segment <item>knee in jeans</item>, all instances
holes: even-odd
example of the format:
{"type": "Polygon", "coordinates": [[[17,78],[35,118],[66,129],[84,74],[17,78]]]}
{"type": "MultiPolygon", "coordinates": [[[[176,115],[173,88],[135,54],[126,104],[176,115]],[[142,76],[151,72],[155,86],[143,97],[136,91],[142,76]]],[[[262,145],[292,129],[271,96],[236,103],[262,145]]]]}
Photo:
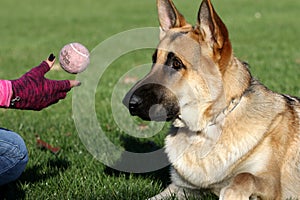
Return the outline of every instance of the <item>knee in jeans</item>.
{"type": "Polygon", "coordinates": [[[0,140],[0,185],[2,185],[15,180],[20,176],[25,169],[26,166],[28,161],[28,154],[26,146],[24,140],[17,134],[13,132],[2,130],[0,140]]]}

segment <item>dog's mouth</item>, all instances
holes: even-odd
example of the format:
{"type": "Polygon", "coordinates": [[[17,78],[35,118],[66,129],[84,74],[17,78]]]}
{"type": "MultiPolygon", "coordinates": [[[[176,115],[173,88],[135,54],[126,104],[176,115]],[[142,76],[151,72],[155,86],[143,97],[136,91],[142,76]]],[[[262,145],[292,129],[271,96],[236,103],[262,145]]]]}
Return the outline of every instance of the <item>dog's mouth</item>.
{"type": "Polygon", "coordinates": [[[180,114],[178,114],[173,120],[172,122],[173,126],[177,128],[181,128],[186,126],[183,120],[182,119],[182,115],[180,114]]]}
{"type": "Polygon", "coordinates": [[[181,116],[178,111],[177,107],[162,105],[164,104],[155,104],[146,108],[140,109],[137,110],[129,107],[130,114],[133,116],[137,116],[146,121],[154,121],[161,122],[165,121],[170,122],[168,121],[173,121],[176,119],[180,119],[181,121],[181,116]]]}

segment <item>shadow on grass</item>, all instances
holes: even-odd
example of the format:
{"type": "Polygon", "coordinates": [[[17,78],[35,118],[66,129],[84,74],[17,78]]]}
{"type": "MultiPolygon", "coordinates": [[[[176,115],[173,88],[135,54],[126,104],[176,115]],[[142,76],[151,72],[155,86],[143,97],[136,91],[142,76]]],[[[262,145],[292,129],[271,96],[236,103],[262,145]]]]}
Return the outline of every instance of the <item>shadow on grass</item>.
{"type": "Polygon", "coordinates": [[[21,185],[32,184],[39,182],[44,181],[52,177],[56,176],[61,172],[65,171],[70,165],[69,161],[63,158],[59,158],[57,157],[52,159],[48,160],[48,162],[35,165],[31,167],[26,168],[26,169],[20,177],[19,179],[13,182],[0,187],[0,200],[5,199],[9,200],[12,199],[24,199],[26,195],[24,189],[21,185]]]}
{"type": "Polygon", "coordinates": [[[109,167],[106,167],[104,171],[107,175],[119,177],[118,176],[124,175],[129,178],[131,176],[141,177],[153,179],[153,180],[158,181],[162,184],[162,187],[165,187],[170,184],[171,180],[170,179],[169,170],[170,172],[169,167],[166,167],[156,171],[146,173],[134,174],[129,173],[125,172],[121,172],[117,170],[113,169],[109,167]]]}
{"type": "MultiPolygon", "coordinates": [[[[129,136],[125,136],[123,134],[120,138],[122,145],[126,151],[137,153],[141,153],[152,152],[162,148],[162,147],[158,145],[154,142],[146,139],[141,139],[129,136]]],[[[104,172],[109,175],[114,176],[126,175],[124,176],[126,177],[132,176],[148,178],[157,181],[161,183],[163,187],[167,186],[170,182],[170,178],[169,171],[170,171],[169,166],[168,166],[161,169],[154,171],[146,173],[138,173],[134,174],[123,172],[107,167],[106,168],[104,172]]],[[[122,160],[122,158],[119,159],[122,160]]]]}
{"type": "MultiPolygon", "coordinates": [[[[162,168],[158,170],[146,173],[135,174],[122,172],[119,171],[111,168],[110,167],[106,167],[105,171],[104,171],[107,175],[119,177],[120,176],[124,176],[128,179],[133,176],[136,177],[141,178],[150,179],[156,182],[158,182],[162,190],[168,186],[171,182],[170,175],[170,164],[169,166],[162,168]]],[[[128,151],[138,153],[150,152],[155,151],[162,148],[161,146],[157,145],[153,142],[146,139],[138,139],[133,137],[127,136],[121,136],[122,146],[128,151]]],[[[197,199],[214,200],[218,199],[218,197],[213,194],[208,190],[204,189],[199,189],[201,190],[190,190],[192,196],[186,197],[186,199],[191,200],[197,199]],[[194,193],[195,197],[192,197],[194,193]]],[[[177,199],[174,195],[168,199],[177,199]]],[[[122,160],[122,158],[119,159],[122,160]]]]}
{"type": "Polygon", "coordinates": [[[121,134],[120,139],[122,143],[121,144],[124,148],[126,151],[138,153],[145,153],[155,151],[162,148],[163,147],[159,146],[154,142],[147,139],[143,139],[133,137],[126,135],[127,136],[122,135],[121,134]]]}
{"type": "Polygon", "coordinates": [[[48,162],[46,163],[36,165],[32,167],[26,169],[25,171],[21,176],[19,180],[22,183],[28,183],[30,184],[42,181],[57,175],[59,173],[57,172],[62,172],[66,170],[70,165],[70,162],[67,160],[63,158],[60,158],[56,157],[56,158],[48,160],[48,162]],[[43,171],[43,166],[47,165],[46,166],[47,171],[43,171]]]}

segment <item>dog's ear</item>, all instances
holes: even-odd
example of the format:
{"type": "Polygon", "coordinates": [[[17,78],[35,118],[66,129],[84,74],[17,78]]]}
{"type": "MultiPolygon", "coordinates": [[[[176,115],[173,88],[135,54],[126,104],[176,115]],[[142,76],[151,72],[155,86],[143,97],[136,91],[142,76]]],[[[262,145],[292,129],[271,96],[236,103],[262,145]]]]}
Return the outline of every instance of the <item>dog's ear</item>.
{"type": "Polygon", "coordinates": [[[221,68],[221,71],[225,70],[225,68],[227,65],[232,55],[232,49],[227,28],[215,11],[210,1],[211,0],[203,0],[200,7],[198,14],[198,25],[202,36],[201,38],[208,42],[212,48],[214,52],[215,58],[218,61],[221,68]]]}
{"type": "Polygon", "coordinates": [[[160,38],[162,38],[165,34],[165,32],[172,28],[181,27],[186,25],[187,24],[185,19],[181,13],[177,10],[174,4],[171,0],[157,0],[157,5],[159,21],[160,22],[161,34],[160,38]]]}

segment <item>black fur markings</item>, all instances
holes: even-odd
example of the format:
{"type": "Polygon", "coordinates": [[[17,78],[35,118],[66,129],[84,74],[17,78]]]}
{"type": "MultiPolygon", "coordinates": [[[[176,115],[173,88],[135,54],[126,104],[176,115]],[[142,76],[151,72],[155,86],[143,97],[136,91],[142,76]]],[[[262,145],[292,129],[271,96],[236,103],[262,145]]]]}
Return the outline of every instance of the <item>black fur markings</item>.
{"type": "Polygon", "coordinates": [[[288,95],[284,94],[281,95],[285,98],[285,99],[288,104],[292,105],[296,103],[300,103],[300,98],[298,97],[288,95]]]}

